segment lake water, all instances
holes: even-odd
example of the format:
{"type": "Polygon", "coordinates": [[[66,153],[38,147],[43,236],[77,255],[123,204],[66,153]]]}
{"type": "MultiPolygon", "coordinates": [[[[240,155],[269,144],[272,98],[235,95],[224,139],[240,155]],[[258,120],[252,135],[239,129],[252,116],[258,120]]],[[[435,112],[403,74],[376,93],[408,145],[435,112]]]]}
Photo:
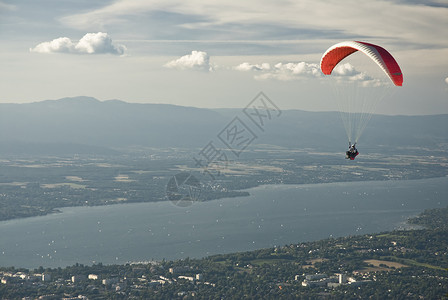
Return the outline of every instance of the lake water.
{"type": "Polygon", "coordinates": [[[130,261],[138,261],[200,257],[215,254],[250,250],[333,237],[379,232],[406,227],[405,221],[408,217],[417,215],[425,209],[448,206],[448,177],[420,180],[340,183],[305,185],[271,185],[250,189],[251,196],[196,203],[186,208],[177,207],[170,202],[127,204],[109,206],[65,208],[62,213],[0,222],[0,266],[10,266],[32,268],[39,267],[62,267],[79,263],[88,265],[100,262],[104,264],[123,263],[130,261]]]}

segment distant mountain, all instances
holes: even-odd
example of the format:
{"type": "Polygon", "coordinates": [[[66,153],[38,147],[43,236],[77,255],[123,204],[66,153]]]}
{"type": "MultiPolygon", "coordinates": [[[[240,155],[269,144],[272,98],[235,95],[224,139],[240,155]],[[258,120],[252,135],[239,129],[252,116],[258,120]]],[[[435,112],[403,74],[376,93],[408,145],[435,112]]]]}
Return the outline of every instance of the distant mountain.
{"type": "MultiPolygon", "coordinates": [[[[263,143],[295,148],[314,148],[323,151],[340,151],[342,147],[347,146],[347,138],[339,112],[312,112],[297,110],[286,110],[274,121],[265,126],[265,131],[260,137],[260,143],[263,143]]],[[[362,135],[359,142],[360,146],[377,149],[404,147],[424,147],[430,149],[443,147],[447,151],[448,141],[448,115],[399,116],[373,115],[362,135]]],[[[221,109],[217,111],[229,117],[238,113],[238,109],[221,109]]]]}
{"type": "MultiPolygon", "coordinates": [[[[346,137],[338,112],[309,112],[297,110],[282,111],[281,115],[266,121],[262,129],[258,128],[240,109],[206,109],[160,104],[143,104],[129,103],[118,100],[101,101],[90,97],[75,97],[24,104],[0,104],[0,153],[96,153],[114,153],[114,149],[133,146],[202,148],[212,140],[219,144],[218,134],[237,116],[256,136],[253,144],[269,144],[291,148],[316,148],[324,152],[338,150],[346,146],[346,137]]],[[[433,147],[448,143],[448,115],[416,116],[391,116],[375,115],[364,132],[361,142],[364,147],[375,147],[379,145],[388,145],[408,147],[433,147]]]]}
{"type": "Polygon", "coordinates": [[[161,104],[134,104],[113,100],[101,102],[93,98],[84,97],[58,99],[26,104],[0,104],[0,140],[2,144],[28,144],[32,145],[45,144],[81,145],[85,148],[89,146],[118,148],[136,145],[159,147],[199,147],[209,136],[213,136],[218,130],[220,120],[225,121],[224,117],[218,113],[210,110],[161,104]]]}

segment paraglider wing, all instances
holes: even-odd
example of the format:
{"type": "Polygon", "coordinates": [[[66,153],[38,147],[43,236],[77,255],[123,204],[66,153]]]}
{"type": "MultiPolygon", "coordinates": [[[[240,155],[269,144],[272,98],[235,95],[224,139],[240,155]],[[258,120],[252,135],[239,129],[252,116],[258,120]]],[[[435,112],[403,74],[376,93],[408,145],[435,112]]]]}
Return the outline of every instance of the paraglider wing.
{"type": "Polygon", "coordinates": [[[400,68],[398,64],[391,54],[386,50],[379,46],[363,42],[355,41],[346,41],[334,45],[327,50],[323,55],[321,61],[321,70],[326,75],[330,75],[337,64],[348,56],[357,51],[361,51],[373,60],[387,75],[396,86],[402,86],[403,80],[403,76],[400,68]]]}
{"type": "MultiPolygon", "coordinates": [[[[402,86],[403,82],[403,75],[398,64],[392,55],[386,50],[380,46],[364,42],[356,41],[345,41],[332,46],[323,54],[320,64],[322,74],[335,76],[328,76],[334,90],[334,97],[338,105],[349,143],[353,142],[357,143],[373,114],[375,110],[376,105],[386,96],[387,92],[393,92],[396,87],[402,86]],[[348,63],[343,66],[348,71],[345,78],[340,76],[333,71],[338,64],[344,60],[348,63]],[[371,61],[378,67],[371,70],[363,68],[371,61]],[[362,57],[350,56],[359,51],[362,57]],[[350,65],[354,62],[360,71],[356,70],[350,65]],[[387,79],[388,83],[382,80],[387,79]],[[368,72],[373,71],[373,74],[368,72]]],[[[348,150],[346,157],[352,160],[360,153],[354,151],[348,150]]]]}

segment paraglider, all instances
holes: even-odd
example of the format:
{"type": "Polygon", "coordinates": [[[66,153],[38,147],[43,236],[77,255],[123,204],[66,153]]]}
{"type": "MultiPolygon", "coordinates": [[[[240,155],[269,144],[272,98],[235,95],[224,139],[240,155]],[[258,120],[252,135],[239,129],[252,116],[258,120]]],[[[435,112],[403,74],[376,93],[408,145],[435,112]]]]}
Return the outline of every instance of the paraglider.
{"type": "Polygon", "coordinates": [[[351,145],[350,141],[349,144],[349,148],[347,152],[346,150],[346,159],[354,160],[355,158],[359,153],[355,146],[356,146],[355,144],[351,145]]]}
{"type": "Polygon", "coordinates": [[[349,144],[349,149],[346,153],[346,158],[353,160],[359,153],[355,147],[362,133],[375,110],[377,103],[386,96],[386,92],[390,91],[390,87],[402,86],[403,80],[403,75],[398,64],[392,55],[385,49],[377,45],[356,41],[345,41],[331,46],[323,55],[321,59],[320,65],[322,73],[326,75],[332,75],[335,89],[335,95],[347,135],[349,144]],[[341,60],[345,62],[347,57],[350,57],[357,52],[361,53],[376,65],[375,69],[381,69],[380,78],[371,77],[364,72],[359,72],[349,63],[341,63],[341,60]]]}

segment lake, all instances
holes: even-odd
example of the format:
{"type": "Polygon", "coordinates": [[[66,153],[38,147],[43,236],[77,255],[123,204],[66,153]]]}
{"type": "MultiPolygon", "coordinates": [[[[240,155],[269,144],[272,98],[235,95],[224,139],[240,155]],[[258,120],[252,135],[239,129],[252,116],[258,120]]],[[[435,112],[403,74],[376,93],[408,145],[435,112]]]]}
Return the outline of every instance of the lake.
{"type": "Polygon", "coordinates": [[[62,212],[45,216],[11,220],[0,222],[0,266],[10,266],[31,268],[42,267],[62,267],[79,263],[88,265],[101,262],[105,264],[124,263],[131,261],[168,260],[190,257],[195,258],[216,254],[250,250],[333,237],[372,233],[403,228],[407,228],[406,219],[421,213],[424,209],[448,207],[448,177],[418,180],[357,182],[299,185],[270,185],[249,189],[250,196],[195,203],[188,207],[178,207],[169,202],[125,204],[97,207],[84,207],[64,208],[62,212]]]}

